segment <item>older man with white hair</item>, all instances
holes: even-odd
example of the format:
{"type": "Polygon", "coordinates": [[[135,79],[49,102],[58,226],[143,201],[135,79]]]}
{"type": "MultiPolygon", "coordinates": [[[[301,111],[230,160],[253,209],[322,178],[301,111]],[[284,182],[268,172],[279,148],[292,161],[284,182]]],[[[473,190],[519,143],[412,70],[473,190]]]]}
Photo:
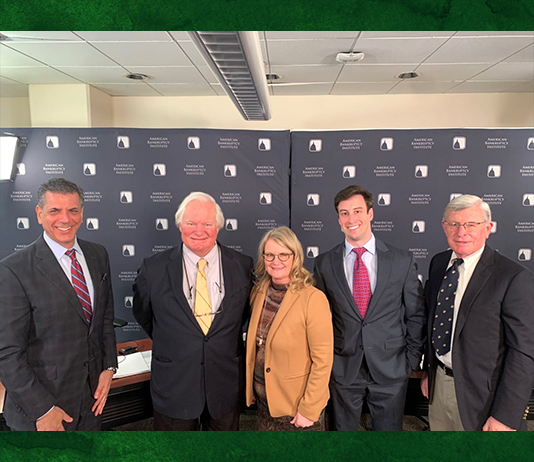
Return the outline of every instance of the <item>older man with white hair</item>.
{"type": "Polygon", "coordinates": [[[202,192],[193,192],[182,201],[175,215],[176,224],[181,233],[183,244],[144,259],[134,285],[134,316],[153,341],[151,386],[155,430],[239,430],[240,399],[243,388],[244,347],[242,339],[243,327],[249,315],[249,296],[252,285],[253,259],[217,243],[217,234],[224,224],[223,211],[212,197],[202,192]]]}
{"type": "Polygon", "coordinates": [[[432,259],[425,291],[428,310],[428,340],[425,361],[428,370],[421,382],[422,393],[430,399],[429,418],[431,431],[483,430],[488,431],[526,429],[527,406],[534,382],[534,274],[526,268],[495,251],[486,242],[493,227],[489,205],[474,195],[461,195],[450,202],[445,209],[442,224],[450,249],[437,255],[432,259]]]}

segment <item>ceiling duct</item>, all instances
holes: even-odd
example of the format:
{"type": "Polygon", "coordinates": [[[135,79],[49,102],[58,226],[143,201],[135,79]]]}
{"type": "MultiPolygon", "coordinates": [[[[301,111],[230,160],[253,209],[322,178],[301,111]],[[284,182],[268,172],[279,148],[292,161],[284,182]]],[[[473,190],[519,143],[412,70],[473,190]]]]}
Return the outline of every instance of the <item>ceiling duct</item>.
{"type": "Polygon", "coordinates": [[[258,34],[256,31],[192,31],[188,33],[224,89],[241,113],[245,120],[269,120],[271,116],[268,101],[268,90],[258,34]]]}

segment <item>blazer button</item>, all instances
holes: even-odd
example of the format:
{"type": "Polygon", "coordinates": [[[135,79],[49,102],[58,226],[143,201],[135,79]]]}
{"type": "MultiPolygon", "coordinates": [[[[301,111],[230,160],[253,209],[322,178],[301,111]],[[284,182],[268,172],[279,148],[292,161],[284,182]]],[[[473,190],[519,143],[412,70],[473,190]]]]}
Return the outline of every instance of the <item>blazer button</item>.
{"type": "Polygon", "coordinates": [[[208,342],[209,338],[208,340],[208,337],[205,337],[204,340],[206,342],[208,342]]]}
{"type": "Polygon", "coordinates": [[[267,368],[266,371],[268,373],[272,370],[269,368],[267,368]]]}

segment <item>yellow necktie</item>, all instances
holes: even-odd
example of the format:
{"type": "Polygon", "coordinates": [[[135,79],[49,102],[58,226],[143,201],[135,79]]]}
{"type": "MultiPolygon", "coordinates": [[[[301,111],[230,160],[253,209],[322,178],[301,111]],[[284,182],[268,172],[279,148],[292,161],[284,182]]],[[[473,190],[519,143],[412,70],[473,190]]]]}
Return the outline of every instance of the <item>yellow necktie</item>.
{"type": "Polygon", "coordinates": [[[208,291],[206,275],[205,269],[207,262],[205,259],[200,259],[197,264],[198,268],[196,283],[196,290],[194,312],[196,319],[204,333],[206,335],[212,323],[211,306],[208,291]]]}

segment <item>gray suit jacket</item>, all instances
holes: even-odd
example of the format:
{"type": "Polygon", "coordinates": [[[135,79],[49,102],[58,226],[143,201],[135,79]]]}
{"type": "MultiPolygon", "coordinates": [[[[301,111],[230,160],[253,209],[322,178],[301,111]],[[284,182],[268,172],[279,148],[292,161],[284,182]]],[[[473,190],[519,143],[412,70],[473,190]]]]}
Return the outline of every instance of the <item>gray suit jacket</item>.
{"type": "Polygon", "coordinates": [[[316,258],[314,273],[318,287],[326,294],[332,311],[334,330],[334,361],[332,380],[342,385],[350,385],[356,380],[364,355],[374,382],[386,384],[408,378],[413,370],[418,370],[425,338],[426,320],[422,286],[417,276],[417,268],[413,255],[409,252],[388,245],[376,238],[377,264],[377,284],[364,319],[362,319],[347,283],[343,266],[344,242],[316,258]]]}
{"type": "Polygon", "coordinates": [[[153,340],[151,391],[154,408],[157,412],[176,419],[194,419],[200,416],[207,404],[211,416],[219,420],[237,407],[244,384],[244,359],[243,326],[250,316],[249,296],[252,285],[253,259],[220,245],[225,292],[220,308],[221,312],[216,315],[208,333],[204,335],[183,292],[183,266],[181,245],[144,259],[134,285],[134,300],[133,313],[140,325],[153,340]]]}
{"type": "Polygon", "coordinates": [[[0,303],[0,379],[7,391],[4,414],[8,425],[17,430],[35,430],[35,421],[56,404],[75,419],[79,414],[84,384],[89,377],[92,393],[96,390],[100,373],[105,369],[117,366],[116,343],[113,325],[114,314],[108,253],[101,245],[78,239],[86,260],[94,287],[94,314],[91,325],[87,323],[77,296],[70,282],[42,236],[26,248],[7,257],[0,262],[0,284],[2,288],[0,303]]]}
{"type": "MultiPolygon", "coordinates": [[[[487,244],[463,296],[458,315],[454,337],[452,358],[456,393],[461,420],[465,430],[481,430],[489,415],[513,429],[524,428],[523,416],[534,385],[534,274],[523,266],[501,255],[487,244]]],[[[425,287],[426,299],[429,311],[427,352],[424,357],[429,373],[430,398],[432,402],[437,360],[431,345],[432,322],[437,302],[437,295],[451,255],[449,250],[436,255],[432,260],[429,271],[429,278],[425,287]]]]}

